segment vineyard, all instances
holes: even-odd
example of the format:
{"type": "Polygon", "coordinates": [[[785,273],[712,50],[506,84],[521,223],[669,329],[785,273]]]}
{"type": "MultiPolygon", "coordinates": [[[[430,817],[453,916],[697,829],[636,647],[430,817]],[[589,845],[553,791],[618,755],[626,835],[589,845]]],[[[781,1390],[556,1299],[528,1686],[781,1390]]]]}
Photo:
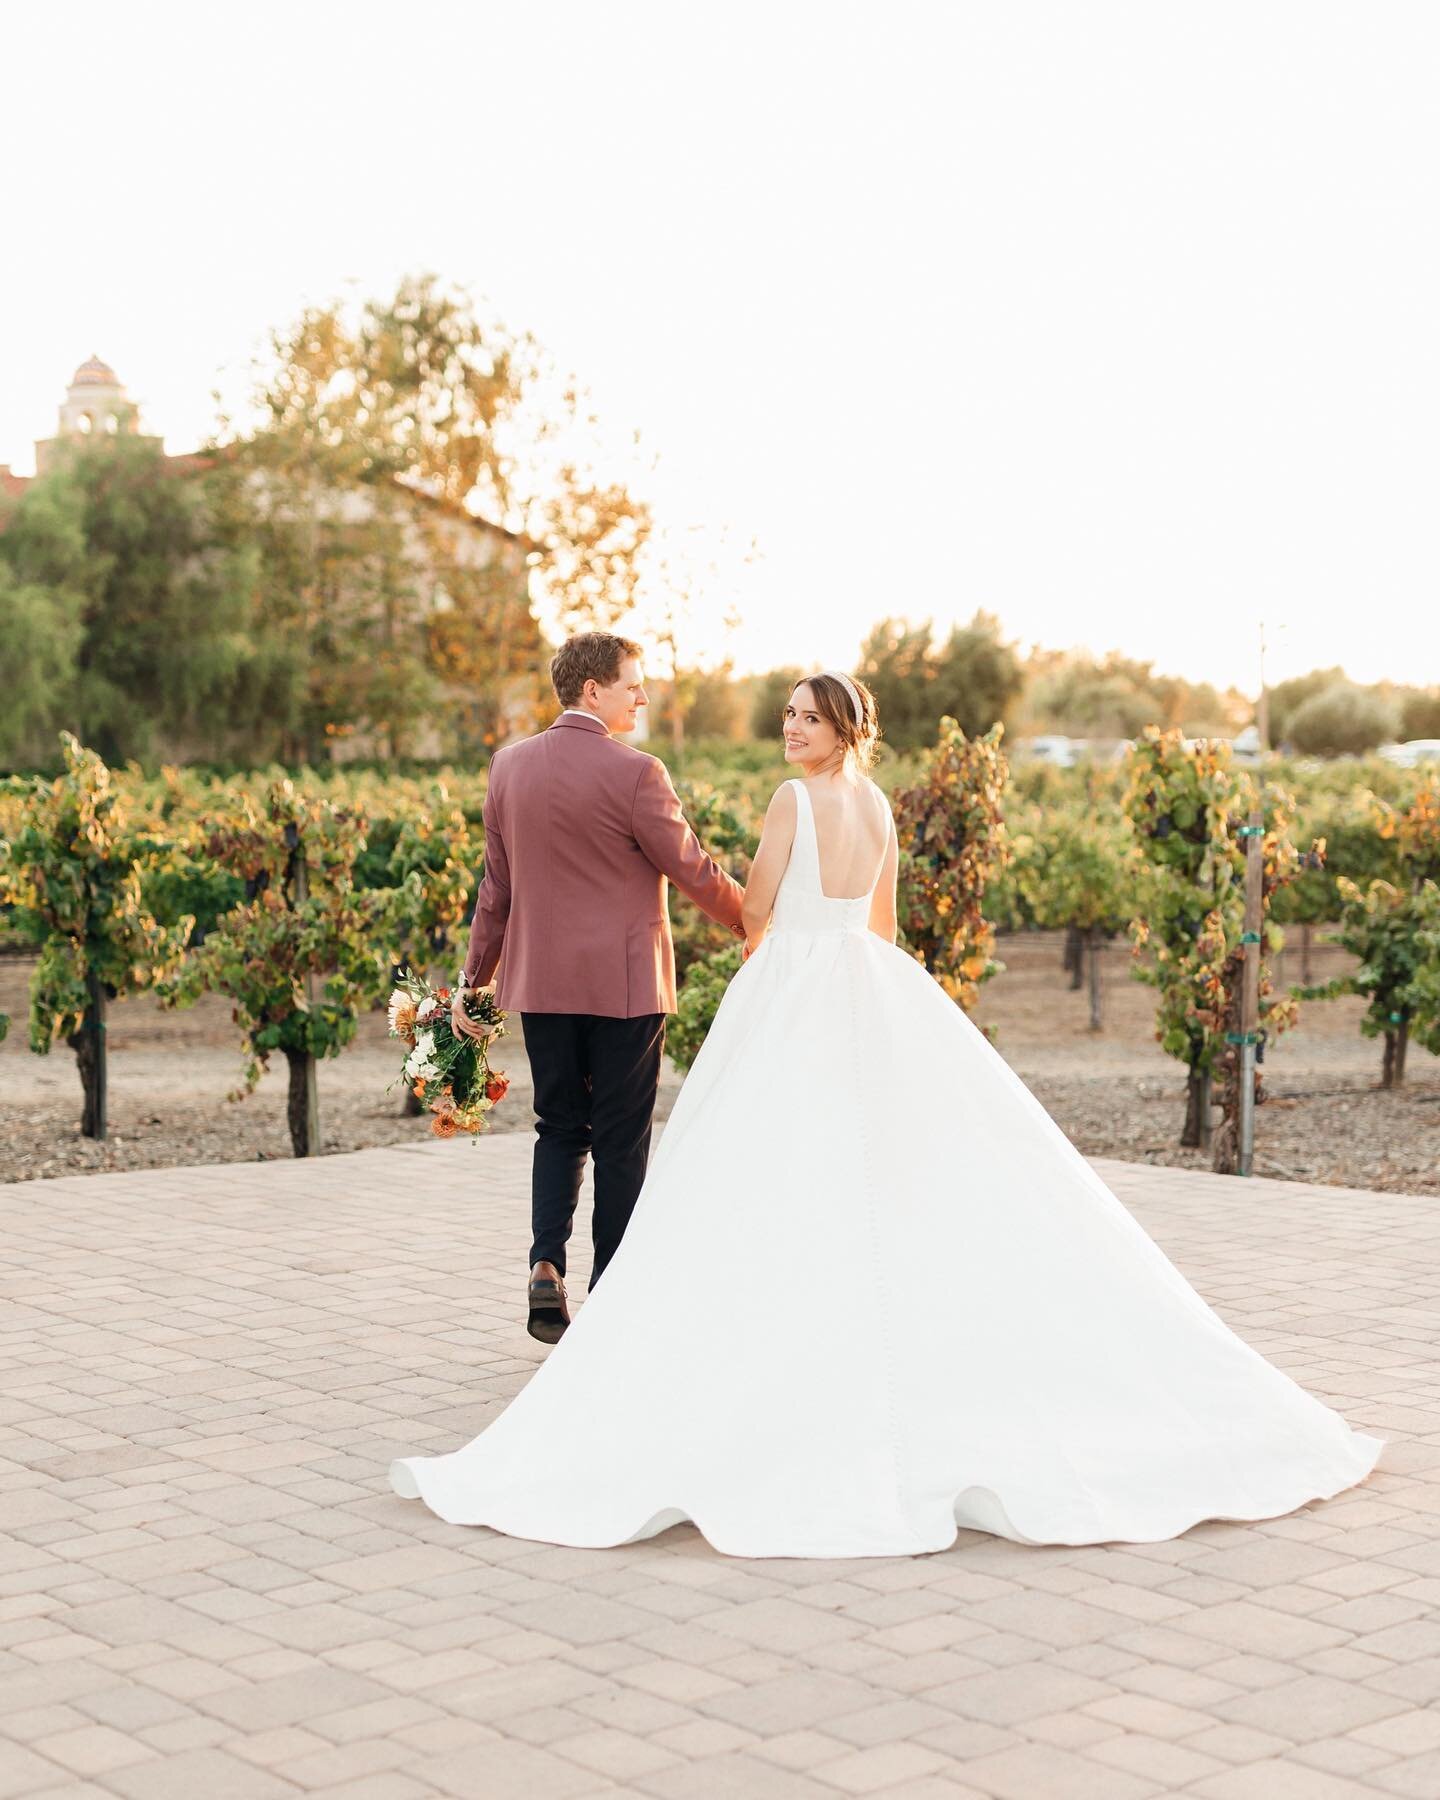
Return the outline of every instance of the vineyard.
{"type": "MultiPolygon", "coordinates": [[[[1116,766],[1008,769],[1000,732],[970,738],[947,720],[933,749],[882,763],[900,835],[902,942],[1009,1055],[1023,1042],[1044,1063],[1046,991],[1078,1008],[1096,1069],[1111,1058],[1119,1091],[1137,1092],[1126,1056],[1152,1034],[1177,1071],[1164,1139],[1223,1170],[1235,1168],[1241,983],[1246,937],[1258,936],[1260,1054],[1333,1002],[1376,1047],[1366,1084],[1418,1103],[1431,1099],[1428,1055],[1440,1052],[1440,793],[1433,779],[1378,763],[1267,766],[1264,787],[1223,746],[1149,731],[1116,766]],[[1260,930],[1245,931],[1244,849],[1252,818],[1263,818],[1260,930]],[[1064,946],[1041,970],[1036,950],[1064,946]]],[[[402,1133],[424,1129],[375,1029],[397,968],[453,970],[483,859],[484,771],[207,774],[111,767],[70,739],[60,777],[0,782],[0,942],[12,1028],[3,1098],[24,1088],[12,1059],[22,1032],[54,1078],[68,1063],[80,1142],[103,1144],[109,1135],[110,1047],[117,1019],[169,1020],[178,1045],[190,1013],[233,1045],[232,1116],[274,1060],[284,1081],[287,1147],[298,1156],[350,1144],[356,1106],[402,1133]],[[321,1107],[317,1067],[360,1044],[325,1090],[338,1129],[321,1107]]],[[[764,746],[715,754],[692,751],[676,784],[702,842],[743,880],[766,801],[782,771],[764,746]]],[[[679,1069],[693,1061],[738,958],[729,936],[671,896],[682,991],[668,1046],[679,1069]]],[[[1429,1130],[1429,1166],[1440,1165],[1440,1108],[1407,1112],[1407,1132],[1429,1130]]],[[[237,1126],[211,1152],[197,1123],[193,1156],[236,1154],[237,1126]]],[[[522,1078],[504,1124],[528,1127],[522,1078]]],[[[5,1111],[8,1138],[25,1138],[24,1105],[5,1111]]],[[[10,1176],[51,1166],[30,1147],[10,1176]]],[[[1154,1123],[1139,1154],[1156,1153],[1154,1123]]]]}

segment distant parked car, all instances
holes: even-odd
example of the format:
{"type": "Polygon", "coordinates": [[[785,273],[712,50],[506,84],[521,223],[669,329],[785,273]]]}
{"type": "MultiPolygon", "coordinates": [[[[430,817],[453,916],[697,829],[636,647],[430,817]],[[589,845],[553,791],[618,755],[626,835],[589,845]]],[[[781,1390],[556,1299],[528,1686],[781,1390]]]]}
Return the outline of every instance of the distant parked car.
{"type": "Polygon", "coordinates": [[[1017,749],[1032,760],[1064,768],[1074,767],[1077,760],[1077,745],[1075,740],[1063,735],[1046,735],[1020,740],[1017,749]]]}
{"type": "Polygon", "coordinates": [[[1417,739],[1406,742],[1381,746],[1376,754],[1395,766],[1413,768],[1424,762],[1440,760],[1440,739],[1417,739]]]}
{"type": "Polygon", "coordinates": [[[1231,741],[1232,754],[1235,760],[1242,763],[1257,763],[1263,753],[1258,729],[1253,723],[1243,728],[1231,741]]]}

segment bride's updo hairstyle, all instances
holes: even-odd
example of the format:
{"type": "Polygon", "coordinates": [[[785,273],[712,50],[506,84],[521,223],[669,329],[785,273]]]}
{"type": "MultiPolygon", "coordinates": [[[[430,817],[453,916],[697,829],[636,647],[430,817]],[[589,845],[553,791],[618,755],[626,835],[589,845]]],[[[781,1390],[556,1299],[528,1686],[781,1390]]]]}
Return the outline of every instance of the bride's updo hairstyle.
{"type": "Polygon", "coordinates": [[[852,676],[842,680],[834,673],[820,673],[802,678],[814,697],[816,711],[836,730],[846,761],[851,762],[862,772],[868,772],[873,763],[879,736],[878,713],[874,696],[864,683],[852,676]],[[859,717],[856,708],[857,699],[859,703],[859,717]]]}

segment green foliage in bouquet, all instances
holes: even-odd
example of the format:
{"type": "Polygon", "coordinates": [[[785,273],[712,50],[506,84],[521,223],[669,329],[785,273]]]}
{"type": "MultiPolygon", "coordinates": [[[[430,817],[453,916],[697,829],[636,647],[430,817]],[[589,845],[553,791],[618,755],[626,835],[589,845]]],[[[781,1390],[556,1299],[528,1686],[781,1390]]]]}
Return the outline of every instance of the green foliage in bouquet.
{"type": "Polygon", "coordinates": [[[506,1033],[506,1014],[498,1008],[492,989],[470,990],[466,997],[466,1014],[487,1031],[484,1041],[455,1034],[450,1015],[452,990],[445,986],[433,987],[422,977],[401,969],[389,1003],[389,1032],[405,1044],[407,1052],[400,1077],[432,1114],[432,1133],[444,1139],[460,1133],[477,1135],[488,1130],[488,1113],[508,1092],[509,1077],[490,1068],[488,1045],[506,1033]]]}
{"type": "Polygon", "coordinates": [[[899,843],[898,919],[904,942],[943,988],[967,1012],[974,1007],[981,983],[1004,967],[993,959],[994,929],[982,910],[988,886],[1007,865],[1011,852],[1000,806],[1008,769],[1001,745],[1003,726],[998,724],[982,735],[969,739],[953,718],[942,719],[939,741],[926,757],[921,781],[895,791],[892,798],[899,843]]]}
{"type": "Polygon", "coordinates": [[[30,1048],[42,1055],[63,1035],[76,1054],[84,1095],[82,1134],[99,1139],[107,1133],[105,1028],[108,1002],[150,988],[165,980],[178,964],[193,921],[186,915],[161,924],[146,899],[145,882],[158,854],[155,844],[135,829],[127,797],[102,760],[67,733],[62,736],[64,772],[52,782],[35,779],[19,812],[18,829],[0,851],[0,894],[13,932],[40,952],[30,985],[30,1048]]]}

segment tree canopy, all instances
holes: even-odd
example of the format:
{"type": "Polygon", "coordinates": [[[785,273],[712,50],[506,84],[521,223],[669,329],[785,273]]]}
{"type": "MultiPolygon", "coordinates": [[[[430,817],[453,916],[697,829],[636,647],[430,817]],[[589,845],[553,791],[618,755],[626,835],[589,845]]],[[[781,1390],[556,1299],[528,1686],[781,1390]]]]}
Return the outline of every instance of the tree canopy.
{"type": "Polygon", "coordinates": [[[144,757],[174,746],[201,747],[215,741],[217,713],[228,707],[235,682],[254,653],[248,611],[256,564],[250,547],[219,536],[208,492],[147,440],[122,436],[69,452],[33,484],[0,535],[0,638],[14,649],[19,667],[41,684],[5,723],[11,755],[31,744],[40,729],[79,719],[90,742],[107,758],[144,757]]]}
{"type": "Polygon", "coordinates": [[[967,625],[955,627],[942,645],[935,645],[933,625],[886,617],[873,629],[862,648],[857,672],[875,695],[885,741],[899,749],[912,749],[932,743],[942,718],[952,718],[967,736],[980,736],[1009,718],[1024,687],[1023,667],[1014,647],[1003,640],[998,619],[978,611],[967,625]]]}

